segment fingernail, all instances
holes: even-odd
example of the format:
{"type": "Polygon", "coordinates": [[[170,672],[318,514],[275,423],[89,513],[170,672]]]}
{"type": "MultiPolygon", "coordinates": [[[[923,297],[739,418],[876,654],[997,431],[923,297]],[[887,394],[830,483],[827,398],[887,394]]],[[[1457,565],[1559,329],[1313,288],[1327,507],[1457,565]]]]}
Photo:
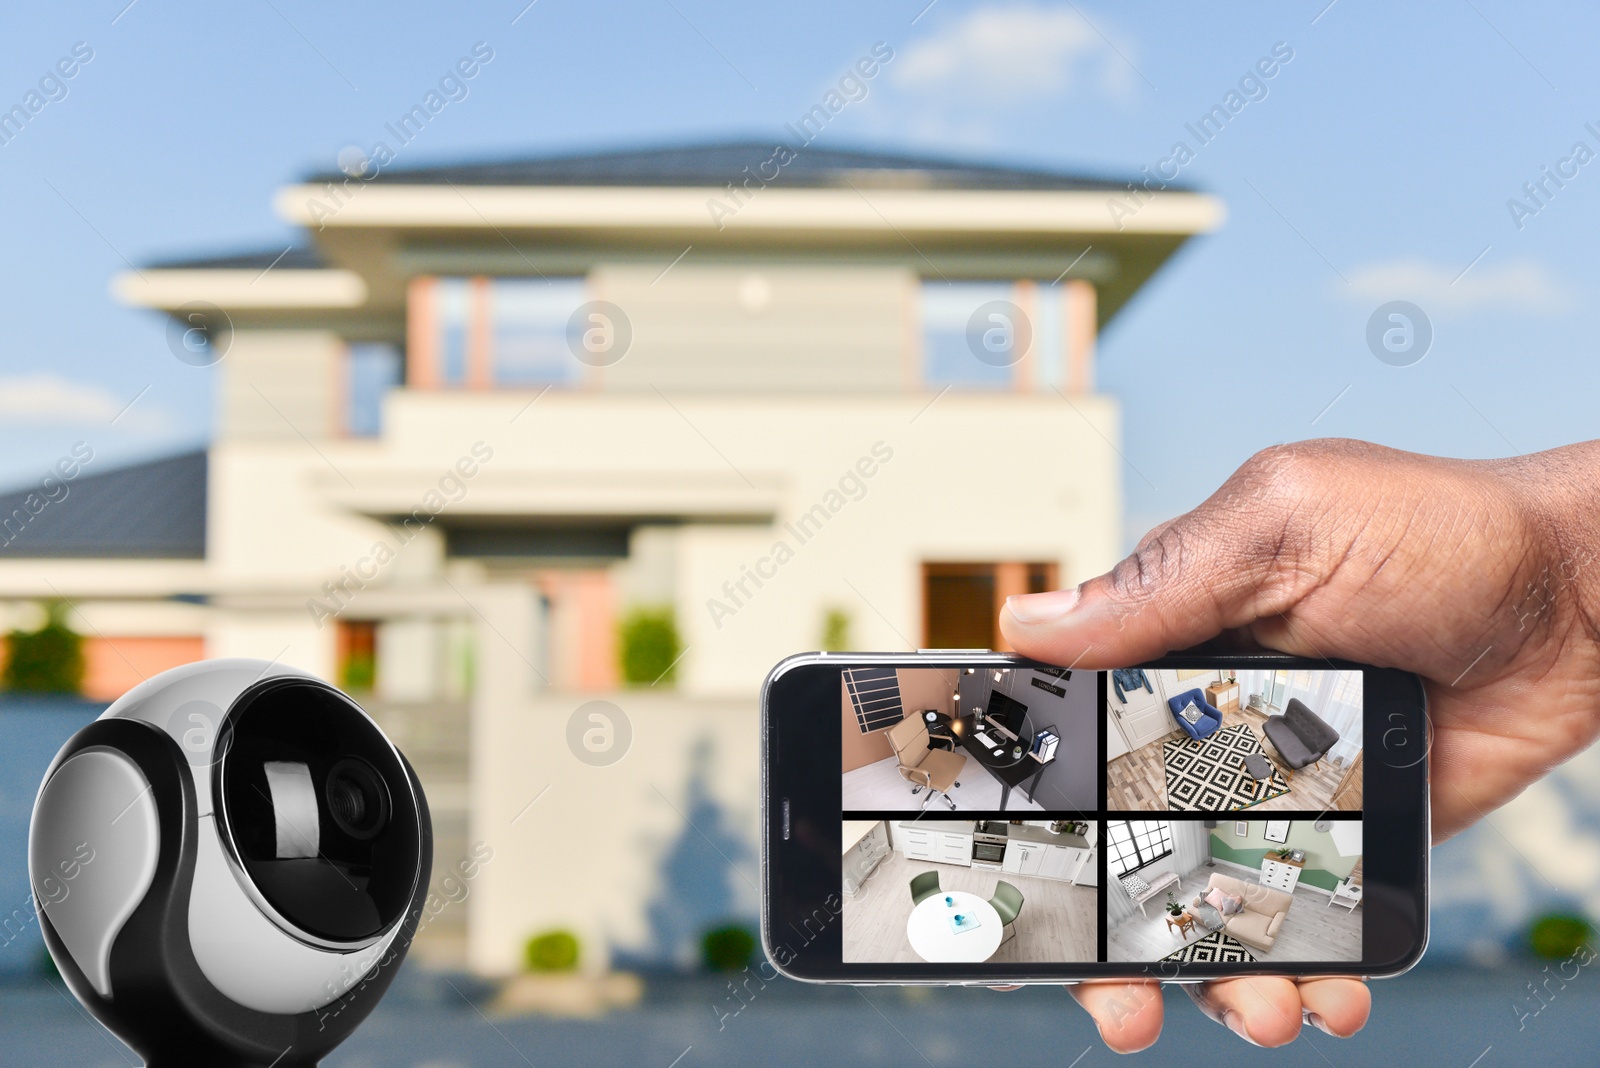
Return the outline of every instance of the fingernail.
{"type": "Polygon", "coordinates": [[[1321,1031],[1333,1037],[1340,1037],[1330,1030],[1321,1016],[1317,1012],[1307,1011],[1305,1014],[1305,1021],[1309,1023],[1321,1031]]]}
{"type": "Polygon", "coordinates": [[[1243,1017],[1239,1014],[1230,1010],[1224,1010],[1222,1018],[1224,1024],[1239,1037],[1252,1045],[1259,1045],[1251,1037],[1246,1028],[1243,1017]]]}
{"type": "Polygon", "coordinates": [[[1042,624],[1058,620],[1070,612],[1080,600],[1079,590],[1075,588],[1036,594],[1009,596],[1006,601],[1006,609],[1014,619],[1023,624],[1042,624]]]}

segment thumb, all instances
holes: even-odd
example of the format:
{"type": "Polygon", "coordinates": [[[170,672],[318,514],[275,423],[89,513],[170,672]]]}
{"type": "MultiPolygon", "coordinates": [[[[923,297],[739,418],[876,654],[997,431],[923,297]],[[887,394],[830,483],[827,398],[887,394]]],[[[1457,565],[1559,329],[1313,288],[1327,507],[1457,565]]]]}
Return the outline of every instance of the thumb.
{"type": "MultiPolygon", "coordinates": [[[[1106,573],[1070,589],[1008,598],[999,619],[1002,634],[1019,654],[1047,662],[1093,669],[1133,665],[1205,641],[1225,631],[1285,612],[1315,579],[1304,567],[1284,567],[1283,521],[1263,518],[1267,510],[1256,512],[1253,526],[1244,526],[1208,503],[1149,532],[1130,556],[1106,573]]],[[[1283,649],[1293,654],[1312,650],[1283,649]]]]}

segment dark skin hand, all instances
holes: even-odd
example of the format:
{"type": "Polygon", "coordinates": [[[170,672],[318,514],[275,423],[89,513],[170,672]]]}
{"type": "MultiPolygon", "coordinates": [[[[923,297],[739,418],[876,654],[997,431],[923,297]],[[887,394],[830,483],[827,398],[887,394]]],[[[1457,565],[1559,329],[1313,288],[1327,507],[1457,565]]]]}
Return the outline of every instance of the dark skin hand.
{"type": "MultiPolygon", "coordinates": [[[[1088,670],[1126,666],[1204,643],[1230,650],[1264,649],[1308,657],[1345,659],[1415,672],[1425,679],[1431,723],[1431,800],[1436,843],[1474,823],[1591,743],[1600,731],[1600,441],[1507,460],[1475,462],[1428,457],[1349,440],[1322,440],[1275,447],[1254,456],[1199,508],[1153,529],[1113,571],[1066,590],[1009,599],[1000,621],[1003,634],[1020,655],[1088,670]]],[[[1223,980],[1184,987],[1206,1014],[1257,1046],[1293,1042],[1304,1019],[1331,1035],[1348,1038],[1365,1024],[1371,1005],[1366,986],[1353,978],[1223,980]]],[[[1163,1020],[1159,985],[1146,981],[1079,984],[1071,989],[1113,1051],[1134,1052],[1155,1042],[1163,1020]]]]}

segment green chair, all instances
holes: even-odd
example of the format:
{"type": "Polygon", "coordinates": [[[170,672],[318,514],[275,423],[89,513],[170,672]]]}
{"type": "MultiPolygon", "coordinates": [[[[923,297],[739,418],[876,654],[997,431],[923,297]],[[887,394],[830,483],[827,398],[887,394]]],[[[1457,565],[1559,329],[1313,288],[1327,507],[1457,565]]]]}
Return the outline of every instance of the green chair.
{"type": "Polygon", "coordinates": [[[940,884],[939,873],[935,870],[925,872],[913,877],[910,882],[910,888],[914,906],[928,898],[940,893],[940,884]]]}
{"type": "Polygon", "coordinates": [[[1004,927],[1009,929],[1011,936],[1015,934],[1014,923],[1021,911],[1024,901],[1022,893],[1013,885],[1004,881],[999,881],[994,895],[989,902],[999,915],[1004,927]]]}

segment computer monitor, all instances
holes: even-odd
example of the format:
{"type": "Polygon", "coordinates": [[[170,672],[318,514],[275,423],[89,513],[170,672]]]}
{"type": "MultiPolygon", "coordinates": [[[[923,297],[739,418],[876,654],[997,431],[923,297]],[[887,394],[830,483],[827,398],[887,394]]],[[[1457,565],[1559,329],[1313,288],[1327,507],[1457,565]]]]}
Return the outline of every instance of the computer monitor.
{"type": "Polygon", "coordinates": [[[986,721],[1004,729],[1014,738],[1020,739],[1026,718],[1027,706],[997,689],[991,692],[985,716],[986,721]]]}

